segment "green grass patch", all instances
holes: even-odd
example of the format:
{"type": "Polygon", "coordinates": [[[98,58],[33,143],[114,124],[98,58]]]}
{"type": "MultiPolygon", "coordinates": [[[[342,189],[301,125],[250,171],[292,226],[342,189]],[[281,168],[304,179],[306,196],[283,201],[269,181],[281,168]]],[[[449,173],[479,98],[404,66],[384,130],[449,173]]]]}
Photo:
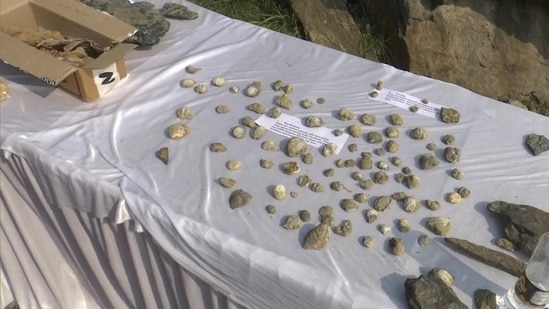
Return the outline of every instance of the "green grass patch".
{"type": "Polygon", "coordinates": [[[190,1],[201,6],[231,18],[237,19],[279,32],[292,36],[304,39],[305,37],[298,19],[286,0],[192,0],[190,1]]]}
{"type": "Polygon", "coordinates": [[[549,100],[544,100],[542,101],[537,98],[532,96],[521,101],[521,103],[525,105],[528,109],[530,111],[547,116],[548,118],[549,116],[549,100]]]}

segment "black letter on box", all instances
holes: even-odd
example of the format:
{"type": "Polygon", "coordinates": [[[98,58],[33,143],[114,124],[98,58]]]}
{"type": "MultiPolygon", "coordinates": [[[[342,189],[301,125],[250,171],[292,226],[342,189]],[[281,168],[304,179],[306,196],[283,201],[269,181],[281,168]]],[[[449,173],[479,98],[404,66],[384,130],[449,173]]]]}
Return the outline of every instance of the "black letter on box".
{"type": "Polygon", "coordinates": [[[99,78],[103,78],[103,80],[101,83],[102,85],[106,85],[111,83],[115,81],[115,78],[111,77],[113,76],[113,73],[111,72],[103,72],[98,75],[99,78]]]}

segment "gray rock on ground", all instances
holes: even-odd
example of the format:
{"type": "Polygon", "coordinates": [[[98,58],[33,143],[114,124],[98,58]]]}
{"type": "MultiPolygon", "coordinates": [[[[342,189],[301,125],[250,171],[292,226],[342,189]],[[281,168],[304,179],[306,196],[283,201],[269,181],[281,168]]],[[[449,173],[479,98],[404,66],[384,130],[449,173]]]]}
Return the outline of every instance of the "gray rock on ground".
{"type": "Polygon", "coordinates": [[[146,2],[139,2],[131,3],[126,0],[79,0],[87,5],[106,12],[123,21],[133,26],[138,30],[136,34],[127,39],[126,42],[140,45],[145,47],[155,45],[159,43],[161,38],[166,34],[170,27],[169,21],[161,14],[159,10],[155,8],[153,4],[146,2]]]}
{"type": "Polygon", "coordinates": [[[499,215],[503,218],[505,226],[505,235],[515,246],[529,256],[531,255],[536,246],[540,236],[544,233],[549,231],[549,213],[532,206],[507,203],[503,201],[494,201],[487,206],[490,211],[499,215]]]}
{"type": "Polygon", "coordinates": [[[431,276],[421,275],[420,277],[407,279],[404,284],[405,285],[406,297],[408,305],[410,309],[469,309],[466,305],[460,301],[453,289],[447,285],[439,278],[431,276]]]}
{"type": "Polygon", "coordinates": [[[544,152],[549,150],[549,139],[543,135],[539,135],[532,133],[527,136],[526,144],[530,149],[535,156],[536,156],[544,152]]]}
{"type": "Polygon", "coordinates": [[[496,294],[493,292],[489,290],[485,289],[480,289],[475,291],[474,297],[475,303],[477,309],[497,309],[498,307],[496,300],[496,294]]]}

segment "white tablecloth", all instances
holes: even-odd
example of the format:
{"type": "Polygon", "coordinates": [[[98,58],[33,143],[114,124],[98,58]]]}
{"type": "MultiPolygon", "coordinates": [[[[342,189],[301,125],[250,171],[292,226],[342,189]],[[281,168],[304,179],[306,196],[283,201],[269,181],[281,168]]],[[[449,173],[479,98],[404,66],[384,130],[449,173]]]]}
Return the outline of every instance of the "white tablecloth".
{"type": "MultiPolygon", "coordinates": [[[[162,250],[186,270],[237,302],[253,308],[405,308],[404,280],[436,266],[447,269],[456,275],[455,292],[470,307],[475,289],[488,288],[501,294],[514,283],[513,277],[449,249],[424,226],[426,218],[432,216],[449,217],[453,225],[450,236],[463,238],[494,248],[493,239],[502,235],[502,229],[486,209],[487,203],[496,200],[533,205],[549,211],[549,153],[533,157],[524,144],[525,135],[532,133],[549,135],[549,119],[475,94],[457,86],[415,75],[237,21],[186,3],[201,16],[195,21],[172,21],[171,29],[161,43],[151,49],[132,52],[127,59],[129,77],[96,104],[81,103],[59,90],[54,90],[6,65],[0,66],[0,75],[10,81],[11,99],[1,105],[2,149],[26,159],[42,190],[52,195],[45,198],[53,205],[74,209],[101,218],[114,213],[114,223],[132,218],[147,231],[162,250]],[[357,114],[370,113],[377,115],[377,124],[364,130],[382,130],[389,125],[387,115],[401,113],[405,122],[401,128],[399,157],[423,180],[419,188],[410,190],[392,179],[400,170],[394,166],[389,168],[390,181],[363,192],[348,175],[357,168],[338,169],[333,165],[336,158],[357,159],[362,151],[371,151],[381,145],[367,144],[363,138],[351,138],[346,142],[359,144],[359,152],[350,153],[345,147],[338,156],[324,158],[317,149],[309,148],[315,157],[312,165],[301,164],[301,173],[327,186],[333,181],[342,181],[350,191],[315,193],[296,184],[295,176],[284,175],[277,166],[291,160],[282,152],[266,152],[259,147],[263,140],[274,140],[284,146],[286,139],[270,132],[259,142],[248,137],[235,140],[228,132],[246,115],[258,117],[245,107],[255,101],[271,108],[277,94],[268,85],[279,78],[291,84],[294,107],[286,113],[298,117],[314,114],[323,117],[326,128],[335,129],[359,123],[357,119],[344,122],[333,117],[340,108],[347,107],[357,114]],[[386,87],[459,110],[462,116],[460,123],[451,125],[368,98],[368,94],[377,80],[383,80],[386,87]],[[346,219],[353,221],[353,233],[347,238],[334,235],[325,251],[302,250],[303,235],[318,223],[317,210],[322,205],[333,205],[337,222],[346,219]],[[424,207],[415,214],[406,214],[396,202],[374,225],[365,222],[363,212],[372,206],[376,196],[403,191],[421,200],[433,199],[442,201],[442,208],[434,212],[424,207]],[[443,161],[435,170],[418,170],[417,155],[429,152],[425,146],[430,142],[437,144],[436,156],[443,158],[441,136],[452,133],[462,153],[461,162],[452,164],[443,161]],[[220,187],[216,181],[220,176],[237,179],[237,187],[253,194],[252,204],[234,211],[227,205],[231,190],[220,187]],[[177,141],[165,137],[165,128],[178,121],[174,111],[184,105],[191,107],[196,116],[185,122],[191,129],[189,136],[177,141]],[[182,78],[190,77],[206,85],[216,75],[227,79],[225,87],[208,86],[208,93],[201,95],[177,85],[182,78]],[[281,219],[306,208],[313,214],[313,220],[294,232],[281,229],[281,219]],[[339,208],[339,201],[360,192],[369,193],[370,199],[356,213],[346,213],[339,208]],[[253,81],[262,81],[264,90],[256,99],[228,92],[229,86],[236,85],[243,89],[253,81]],[[274,200],[268,188],[280,182],[299,195],[281,202],[274,200]],[[445,195],[462,186],[469,188],[472,195],[457,206],[445,202],[445,195]],[[386,240],[393,236],[402,237],[406,246],[406,254],[397,258],[389,253],[386,240]],[[428,128],[429,138],[423,141],[411,140],[408,132],[419,125],[428,128]],[[166,167],[153,153],[164,145],[170,148],[170,162],[166,167]],[[409,233],[399,233],[394,224],[398,218],[407,218],[414,228],[409,233]],[[298,102],[306,98],[314,101],[321,96],[327,101],[307,110],[298,106],[298,102]],[[423,232],[435,238],[434,245],[422,248],[416,240],[423,232]],[[243,160],[244,167],[238,171],[227,171],[225,162],[232,159],[243,160]],[[209,143],[221,141],[229,148],[225,153],[210,153],[209,143]],[[375,236],[377,243],[373,249],[366,249],[359,243],[364,235],[375,236]],[[464,170],[465,178],[459,182],[448,175],[454,166],[464,170]],[[258,167],[260,158],[272,159],[276,167],[268,171],[258,167]],[[393,226],[391,233],[382,236],[376,229],[377,222],[393,226]],[[219,115],[214,109],[219,104],[230,105],[231,113],[219,115]],[[183,69],[190,64],[202,67],[200,72],[190,75],[183,69]],[[329,166],[337,170],[335,176],[327,179],[321,172],[329,166]],[[267,204],[277,205],[277,213],[269,216],[264,209],[267,204]]],[[[47,284],[37,285],[27,289],[48,289],[47,284]]],[[[372,158],[388,161],[392,154],[372,158]]],[[[361,172],[369,178],[375,169],[361,172]]]]}

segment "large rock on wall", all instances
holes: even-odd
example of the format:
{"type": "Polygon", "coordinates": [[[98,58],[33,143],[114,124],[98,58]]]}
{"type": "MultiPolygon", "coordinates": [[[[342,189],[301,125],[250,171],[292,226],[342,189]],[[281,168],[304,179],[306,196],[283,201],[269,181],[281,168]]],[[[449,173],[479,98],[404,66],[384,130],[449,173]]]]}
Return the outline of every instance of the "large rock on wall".
{"type": "Polygon", "coordinates": [[[533,0],[362,0],[368,11],[370,20],[376,32],[381,33],[388,38],[389,62],[399,68],[408,70],[414,73],[454,83],[486,96],[498,99],[521,98],[533,95],[540,100],[549,100],[549,2],[533,0]]]}

